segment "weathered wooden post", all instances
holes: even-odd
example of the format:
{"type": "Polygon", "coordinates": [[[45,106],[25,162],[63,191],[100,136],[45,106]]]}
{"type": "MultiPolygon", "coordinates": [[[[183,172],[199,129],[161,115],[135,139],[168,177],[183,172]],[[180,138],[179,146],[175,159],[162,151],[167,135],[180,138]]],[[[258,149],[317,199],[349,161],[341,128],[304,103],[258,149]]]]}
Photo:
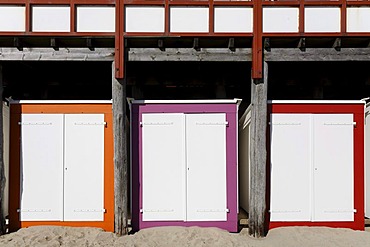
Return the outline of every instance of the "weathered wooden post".
{"type": "Polygon", "coordinates": [[[5,220],[4,209],[5,191],[4,189],[6,181],[5,176],[5,171],[3,149],[3,105],[2,101],[3,89],[2,65],[0,62],[0,115],[0,235],[5,234],[6,229],[5,228],[5,220]]]}
{"type": "Polygon", "coordinates": [[[252,79],[251,88],[251,102],[252,106],[251,111],[251,121],[250,146],[251,144],[250,153],[250,194],[249,217],[249,235],[256,237],[265,237],[268,228],[265,226],[266,206],[266,166],[267,150],[266,141],[267,107],[267,90],[268,68],[266,61],[264,64],[264,72],[263,79],[252,79]]]}
{"type": "Polygon", "coordinates": [[[127,143],[126,134],[127,130],[126,119],[126,79],[115,79],[115,65],[113,61],[112,68],[112,90],[113,110],[114,156],[114,179],[115,201],[115,232],[119,235],[126,235],[128,232],[128,170],[127,147],[127,143]]]}

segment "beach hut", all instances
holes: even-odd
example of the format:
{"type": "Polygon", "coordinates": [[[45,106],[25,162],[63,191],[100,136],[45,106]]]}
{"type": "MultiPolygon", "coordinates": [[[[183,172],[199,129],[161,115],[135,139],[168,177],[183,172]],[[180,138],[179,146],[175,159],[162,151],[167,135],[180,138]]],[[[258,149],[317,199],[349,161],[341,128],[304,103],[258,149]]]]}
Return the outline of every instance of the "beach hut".
{"type": "Polygon", "coordinates": [[[218,227],[235,233],[238,229],[237,162],[237,139],[238,107],[240,100],[234,99],[231,100],[131,100],[131,134],[132,214],[132,226],[134,230],[158,226],[189,226],[218,227]]]}
{"type": "MultiPolygon", "coordinates": [[[[267,171],[269,175],[267,183],[267,192],[269,215],[269,229],[284,226],[322,226],[351,228],[357,230],[364,230],[364,115],[365,101],[357,101],[313,100],[285,101],[273,100],[268,103],[268,122],[269,126],[267,171]]],[[[245,127],[242,133],[244,139],[248,138],[248,114],[251,109],[247,109],[244,120],[239,123],[245,127]]],[[[245,154],[245,158],[240,160],[240,167],[249,167],[249,157],[245,154]]],[[[244,188],[240,188],[241,196],[245,198],[249,190],[249,183],[244,188]]],[[[243,150],[248,153],[248,145],[238,147],[240,154],[243,150]]],[[[249,179],[245,174],[240,174],[242,178],[249,179]]]]}
{"type": "Polygon", "coordinates": [[[114,231],[114,181],[113,158],[112,105],[111,101],[35,101],[10,101],[10,180],[9,227],[11,231],[24,227],[39,225],[83,226],[99,227],[109,231],[114,231]]]}

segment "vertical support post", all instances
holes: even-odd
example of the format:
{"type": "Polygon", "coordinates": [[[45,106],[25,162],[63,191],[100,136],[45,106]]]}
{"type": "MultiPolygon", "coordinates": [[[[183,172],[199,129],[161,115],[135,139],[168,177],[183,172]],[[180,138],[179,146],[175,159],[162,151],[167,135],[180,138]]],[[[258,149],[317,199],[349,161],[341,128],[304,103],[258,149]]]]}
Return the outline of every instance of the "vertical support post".
{"type": "Polygon", "coordinates": [[[115,232],[119,235],[126,235],[128,232],[128,169],[127,146],[127,137],[126,110],[126,83],[125,79],[118,79],[114,76],[116,75],[115,62],[112,62],[112,88],[113,110],[113,123],[114,145],[114,183],[115,205],[115,232]]]}
{"type": "Polygon", "coordinates": [[[251,111],[251,134],[250,146],[251,144],[250,153],[250,194],[249,217],[249,234],[254,237],[265,237],[267,230],[266,223],[266,172],[267,150],[266,142],[267,120],[267,90],[268,68],[267,63],[264,61],[264,70],[263,79],[252,79],[251,94],[251,102],[252,106],[251,111]]]}
{"type": "Polygon", "coordinates": [[[3,153],[3,102],[2,104],[3,88],[2,65],[0,62],[0,235],[5,234],[6,229],[5,228],[5,217],[4,210],[5,192],[4,190],[6,181],[5,174],[4,156],[3,153]]]}
{"type": "Polygon", "coordinates": [[[253,32],[252,55],[252,78],[255,79],[261,79],[262,77],[263,63],[263,42],[262,31],[263,33],[262,26],[262,0],[256,0],[254,1],[253,12],[253,19],[254,17],[253,24],[254,22],[253,32]]]}

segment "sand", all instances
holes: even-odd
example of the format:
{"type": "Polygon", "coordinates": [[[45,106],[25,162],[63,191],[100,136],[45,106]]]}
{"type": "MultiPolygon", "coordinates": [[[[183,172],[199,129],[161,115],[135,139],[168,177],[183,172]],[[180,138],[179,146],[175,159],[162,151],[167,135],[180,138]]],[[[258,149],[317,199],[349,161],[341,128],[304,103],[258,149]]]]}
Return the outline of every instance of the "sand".
{"type": "Polygon", "coordinates": [[[247,227],[243,229],[238,233],[229,233],[226,231],[215,228],[183,227],[162,227],[145,229],[131,235],[119,237],[112,233],[106,232],[98,228],[59,227],[53,226],[37,226],[21,229],[16,232],[0,236],[0,246],[69,246],[73,247],[92,246],[165,246],[209,246],[215,247],[220,246],[224,247],[231,246],[253,246],[260,247],[269,246],[280,247],[323,246],[328,247],[332,246],[355,247],[370,247],[370,229],[363,231],[355,231],[347,229],[320,227],[289,227],[277,228],[269,231],[267,237],[260,239],[255,239],[249,236],[247,227]]]}

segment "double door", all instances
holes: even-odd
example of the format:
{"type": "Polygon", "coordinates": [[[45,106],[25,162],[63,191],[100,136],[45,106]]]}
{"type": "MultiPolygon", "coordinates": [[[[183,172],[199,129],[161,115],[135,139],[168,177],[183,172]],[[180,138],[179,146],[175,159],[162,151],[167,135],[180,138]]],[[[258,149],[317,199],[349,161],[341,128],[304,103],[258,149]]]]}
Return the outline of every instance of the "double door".
{"type": "Polygon", "coordinates": [[[227,125],[225,113],[209,114],[155,113],[142,114],[141,126],[142,130],[142,183],[142,221],[227,221],[226,191],[226,131],[227,125]]]}
{"type": "Polygon", "coordinates": [[[103,196],[104,160],[104,114],[22,114],[20,125],[21,129],[20,168],[20,221],[102,221],[104,212],[103,196]]]}
{"type": "Polygon", "coordinates": [[[271,221],[354,221],[354,216],[354,142],[354,123],[352,114],[271,114],[270,134],[271,144],[271,221]]]}

